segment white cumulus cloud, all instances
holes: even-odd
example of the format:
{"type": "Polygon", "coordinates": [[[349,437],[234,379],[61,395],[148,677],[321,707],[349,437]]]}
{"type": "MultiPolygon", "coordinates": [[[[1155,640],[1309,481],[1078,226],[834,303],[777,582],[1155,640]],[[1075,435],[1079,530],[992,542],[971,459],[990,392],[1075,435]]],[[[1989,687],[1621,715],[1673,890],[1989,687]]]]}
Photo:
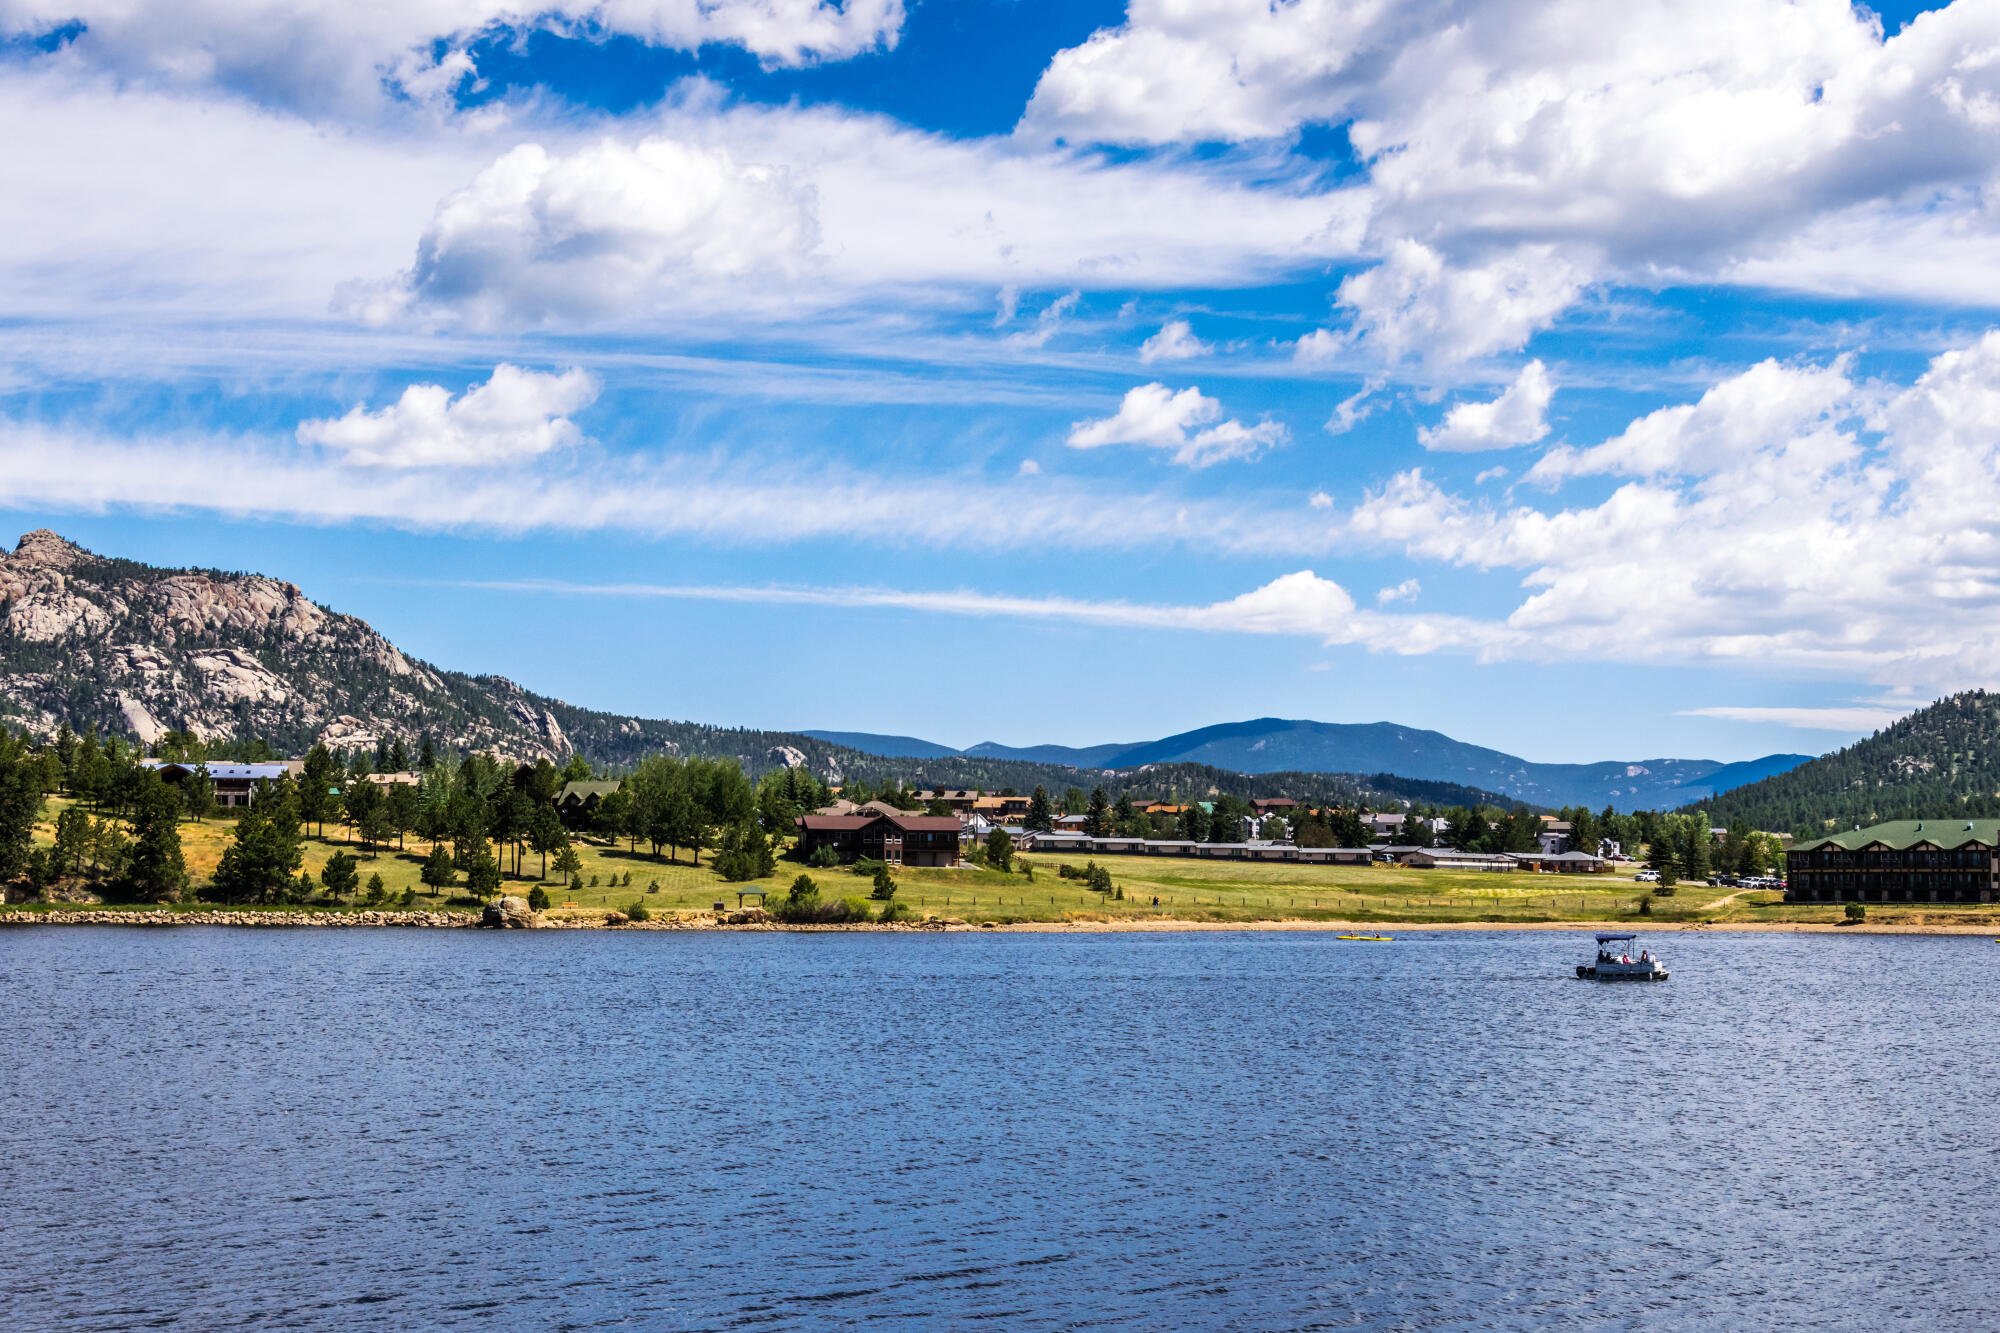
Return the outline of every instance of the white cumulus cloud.
{"type": "Polygon", "coordinates": [[[577,443],[581,435],[568,415],[588,406],[600,392],[596,378],[579,368],[551,375],[502,363],[485,383],[474,385],[455,398],[442,385],[409,385],[396,403],[372,412],[358,405],[342,417],[307,420],[296,428],[299,442],[336,451],[350,464],[391,468],[488,465],[517,462],[577,443]]]}
{"type": "Polygon", "coordinates": [[[1419,430],[1419,442],[1428,450],[1466,452],[1518,446],[1540,440],[1548,434],[1546,412],[1556,388],[1539,358],[1525,365],[1514,382],[1496,398],[1486,402],[1462,403],[1452,407],[1438,427],[1419,430]]]}
{"type": "Polygon", "coordinates": [[[1298,358],[1309,363],[1328,360],[1345,344],[1357,344],[1390,363],[1414,358],[1436,366],[1447,366],[1490,353],[1517,350],[1569,306],[1585,282],[1586,272],[1552,245],[1522,245],[1475,266],[1451,265],[1438,251],[1412,240],[1393,243],[1383,263],[1345,278],[1336,291],[1335,303],[1349,312],[1353,323],[1343,336],[1320,331],[1299,343],[1298,358]]]}
{"type": "Polygon", "coordinates": [[[422,309],[454,311],[481,325],[537,321],[668,306],[686,299],[689,291],[755,275],[761,281],[796,275],[812,263],[819,238],[812,188],[784,168],[737,161],[728,151],[656,136],[632,144],[609,138],[569,154],[553,154],[535,143],[515,148],[442,203],[420,242],[416,265],[399,291],[390,293],[422,309]]]}
{"type": "Polygon", "coordinates": [[[1167,322],[1157,332],[1142,343],[1140,350],[1141,363],[1150,364],[1160,361],[1178,361],[1192,359],[1209,354],[1214,348],[1194,335],[1189,321],[1180,319],[1167,322]]]}
{"type": "Polygon", "coordinates": [[[1173,463],[1199,468],[1227,460],[1253,457],[1265,448],[1283,442],[1289,435],[1282,422],[1265,420],[1249,426],[1234,418],[1225,420],[1221,403],[1192,386],[1177,392],[1156,381],[1128,390],[1115,416],[1075,424],[1066,441],[1072,448],[1087,449],[1123,444],[1170,450],[1173,463]]]}
{"type": "Polygon", "coordinates": [[[1518,347],[1595,284],[1723,281],[1982,304],[2000,294],[2000,211],[1992,208],[1990,183],[2000,171],[2000,8],[1984,0],[1961,0],[1916,16],[1891,38],[1867,7],[1838,0],[1435,0],[1132,0],[1124,21],[1055,56],[1039,83],[1018,131],[1031,139],[1124,144],[1278,141],[1305,125],[1343,125],[1363,169],[1347,192],[1367,206],[1365,252],[1381,262],[1344,283],[1338,297],[1350,325],[1298,346],[1308,362],[1353,340],[1393,361],[1415,355],[1436,365],[1518,347]]]}
{"type": "Polygon", "coordinates": [[[1348,538],[1389,546],[1412,558],[1487,570],[1518,570],[1528,596],[1458,641],[1488,656],[1701,660],[1830,672],[1937,691],[1995,683],[1993,662],[2000,661],[2000,331],[1936,357],[1912,384],[1855,383],[1842,360],[1823,365],[1763,362],[1713,386],[1697,401],[1649,413],[1600,446],[1552,450],[1530,475],[1543,482],[1588,472],[1630,477],[1602,502],[1547,511],[1523,504],[1497,507],[1452,493],[1414,469],[1376,488],[1345,519],[1348,538]]]}

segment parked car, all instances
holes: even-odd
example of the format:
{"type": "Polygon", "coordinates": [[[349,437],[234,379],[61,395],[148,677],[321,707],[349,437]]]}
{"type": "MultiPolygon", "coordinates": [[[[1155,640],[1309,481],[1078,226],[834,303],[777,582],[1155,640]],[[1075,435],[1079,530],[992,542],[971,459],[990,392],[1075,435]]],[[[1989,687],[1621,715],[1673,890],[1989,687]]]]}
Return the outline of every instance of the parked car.
{"type": "Polygon", "coordinates": [[[1638,882],[1656,882],[1660,880],[1660,876],[1658,872],[1651,870],[1646,870],[1633,875],[1634,880],[1638,882]]]}

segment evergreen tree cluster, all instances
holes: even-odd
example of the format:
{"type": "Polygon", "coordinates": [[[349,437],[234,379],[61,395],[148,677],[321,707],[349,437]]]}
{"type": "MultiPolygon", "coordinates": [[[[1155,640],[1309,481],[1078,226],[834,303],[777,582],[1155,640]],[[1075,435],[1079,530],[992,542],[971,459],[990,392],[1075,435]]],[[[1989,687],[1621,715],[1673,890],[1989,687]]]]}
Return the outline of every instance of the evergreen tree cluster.
{"type": "Polygon", "coordinates": [[[1718,794],[1704,804],[1720,824],[1741,821],[1754,829],[1816,838],[1831,831],[1892,820],[2000,817],[2000,695],[1974,690],[1945,698],[1850,746],[1761,781],[1718,794]]]}

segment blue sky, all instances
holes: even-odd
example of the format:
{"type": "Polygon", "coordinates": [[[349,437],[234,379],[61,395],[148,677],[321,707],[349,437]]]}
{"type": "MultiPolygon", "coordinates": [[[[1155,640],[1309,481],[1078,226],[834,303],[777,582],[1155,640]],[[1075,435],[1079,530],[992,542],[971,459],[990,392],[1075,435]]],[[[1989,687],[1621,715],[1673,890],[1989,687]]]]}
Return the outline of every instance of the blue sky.
{"type": "Polygon", "coordinates": [[[2000,222],[1992,208],[2000,145],[2000,5],[1858,8],[1822,0],[1635,4],[1204,0],[1118,4],[909,0],[565,0],[526,20],[498,0],[197,0],[166,7],[0,0],[0,112],[21,146],[0,183],[0,491],[21,530],[47,525],[107,554],[280,574],[442,666],[501,673],[581,705],[722,723],[911,732],[950,743],[1132,740],[1262,714],[1422,725],[1544,761],[1826,750],[1950,689],[1991,684],[2000,572],[2000,222]]]}

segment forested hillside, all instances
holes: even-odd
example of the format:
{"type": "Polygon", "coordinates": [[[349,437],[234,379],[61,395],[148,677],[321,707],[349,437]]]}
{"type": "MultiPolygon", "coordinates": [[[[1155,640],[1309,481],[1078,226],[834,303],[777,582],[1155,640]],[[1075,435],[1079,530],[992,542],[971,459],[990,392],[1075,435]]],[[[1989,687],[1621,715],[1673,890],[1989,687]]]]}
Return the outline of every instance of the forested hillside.
{"type": "Polygon", "coordinates": [[[1720,794],[1701,803],[1719,826],[1741,819],[1760,829],[1816,835],[1830,829],[1897,819],[2000,816],[2000,696],[1979,689],[1948,697],[1857,743],[1773,777],[1720,794]]]}

